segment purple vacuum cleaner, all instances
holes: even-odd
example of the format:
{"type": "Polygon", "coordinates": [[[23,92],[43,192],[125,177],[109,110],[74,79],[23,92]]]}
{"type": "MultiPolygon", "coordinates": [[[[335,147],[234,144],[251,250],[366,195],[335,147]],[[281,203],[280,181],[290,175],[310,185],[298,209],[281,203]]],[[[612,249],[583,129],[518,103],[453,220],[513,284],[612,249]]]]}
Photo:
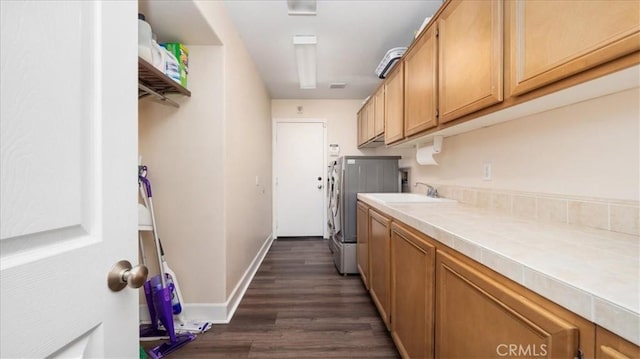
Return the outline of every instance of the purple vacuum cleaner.
{"type": "Polygon", "coordinates": [[[157,359],[162,358],[184,346],[195,339],[197,335],[190,333],[176,334],[174,328],[172,300],[172,288],[163,267],[162,262],[161,244],[156,229],[156,224],[152,201],[151,183],[147,178],[147,166],[139,166],[139,185],[143,186],[149,203],[149,208],[152,223],[154,242],[156,249],[160,274],[144,283],[144,290],[151,320],[151,324],[140,328],[140,337],[157,336],[169,336],[169,341],[151,349],[148,353],[152,359],[157,359]],[[167,331],[163,331],[158,328],[158,319],[162,324],[167,331]]]}

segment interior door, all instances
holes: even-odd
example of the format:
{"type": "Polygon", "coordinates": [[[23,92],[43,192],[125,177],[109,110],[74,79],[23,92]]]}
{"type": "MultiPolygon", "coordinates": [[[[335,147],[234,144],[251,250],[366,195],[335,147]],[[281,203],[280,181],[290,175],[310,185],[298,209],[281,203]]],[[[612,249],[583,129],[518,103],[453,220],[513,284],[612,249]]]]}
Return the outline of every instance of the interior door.
{"type": "Polygon", "coordinates": [[[275,154],[276,168],[276,233],[277,237],[288,236],[324,236],[325,192],[324,179],[326,166],[324,153],[325,145],[325,124],[321,122],[276,122],[276,129],[275,154]]]}
{"type": "Polygon", "coordinates": [[[137,155],[136,22],[137,1],[0,1],[1,26],[0,37],[1,86],[0,93],[1,162],[0,173],[0,305],[0,358],[85,357],[138,357],[138,291],[130,289],[114,292],[107,287],[107,274],[119,259],[137,263],[136,159],[137,155]]]}

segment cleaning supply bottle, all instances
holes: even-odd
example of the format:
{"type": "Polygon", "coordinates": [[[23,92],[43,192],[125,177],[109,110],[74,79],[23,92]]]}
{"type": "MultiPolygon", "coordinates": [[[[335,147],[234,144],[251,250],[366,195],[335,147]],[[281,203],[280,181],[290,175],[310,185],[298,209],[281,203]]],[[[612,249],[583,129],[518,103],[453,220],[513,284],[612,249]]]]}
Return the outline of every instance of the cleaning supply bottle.
{"type": "MultiPolygon", "coordinates": [[[[174,315],[180,314],[182,311],[182,307],[178,297],[176,287],[171,276],[167,272],[165,275],[167,288],[169,288],[169,292],[171,295],[171,301],[172,311],[174,315]]],[[[159,274],[151,278],[151,286],[154,293],[162,289],[162,285],[159,274]]]]}
{"type": "Polygon", "coordinates": [[[168,274],[166,274],[167,282],[168,287],[169,285],[171,296],[171,300],[172,310],[174,315],[180,314],[182,311],[181,303],[180,303],[174,283],[172,277],[168,274]]]}
{"type": "Polygon", "coordinates": [[[138,56],[150,63],[153,61],[152,54],[151,42],[152,38],[152,33],[150,25],[145,21],[145,17],[143,13],[138,13],[138,56]]]}

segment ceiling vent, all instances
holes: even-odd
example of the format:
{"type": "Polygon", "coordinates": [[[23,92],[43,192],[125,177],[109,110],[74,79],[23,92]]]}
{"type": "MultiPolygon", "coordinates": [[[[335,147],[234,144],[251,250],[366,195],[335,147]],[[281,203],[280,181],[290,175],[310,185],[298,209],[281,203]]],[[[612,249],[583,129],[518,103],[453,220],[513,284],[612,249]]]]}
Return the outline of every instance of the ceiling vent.
{"type": "Polygon", "coordinates": [[[331,83],[329,86],[330,89],[344,89],[346,87],[346,83],[331,83]]]}

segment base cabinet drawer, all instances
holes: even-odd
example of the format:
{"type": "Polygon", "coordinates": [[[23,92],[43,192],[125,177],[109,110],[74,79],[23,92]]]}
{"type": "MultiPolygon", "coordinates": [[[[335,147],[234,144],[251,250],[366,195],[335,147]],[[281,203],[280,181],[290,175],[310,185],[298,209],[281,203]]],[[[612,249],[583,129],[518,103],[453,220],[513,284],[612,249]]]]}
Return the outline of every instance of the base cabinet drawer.
{"type": "Polygon", "coordinates": [[[388,330],[391,328],[390,325],[390,228],[391,222],[388,218],[383,216],[372,210],[369,210],[369,253],[370,257],[369,274],[370,294],[388,330]]]}
{"type": "Polygon", "coordinates": [[[360,274],[366,289],[370,290],[369,277],[369,234],[368,223],[369,225],[368,212],[369,208],[361,202],[357,202],[357,234],[356,255],[357,269],[360,274]]]}
{"type": "Polygon", "coordinates": [[[637,346],[600,327],[596,327],[596,359],[623,359],[640,358],[640,347],[637,346]]]}
{"type": "Polygon", "coordinates": [[[391,232],[391,271],[392,275],[391,286],[392,307],[391,334],[396,345],[403,358],[432,358],[434,346],[434,315],[435,265],[436,247],[400,225],[393,222],[391,232]]]}
{"type": "Polygon", "coordinates": [[[436,262],[436,358],[460,359],[508,357],[566,358],[571,359],[577,356],[579,347],[579,329],[575,326],[527,299],[474,268],[443,252],[438,252],[436,262]]]}

